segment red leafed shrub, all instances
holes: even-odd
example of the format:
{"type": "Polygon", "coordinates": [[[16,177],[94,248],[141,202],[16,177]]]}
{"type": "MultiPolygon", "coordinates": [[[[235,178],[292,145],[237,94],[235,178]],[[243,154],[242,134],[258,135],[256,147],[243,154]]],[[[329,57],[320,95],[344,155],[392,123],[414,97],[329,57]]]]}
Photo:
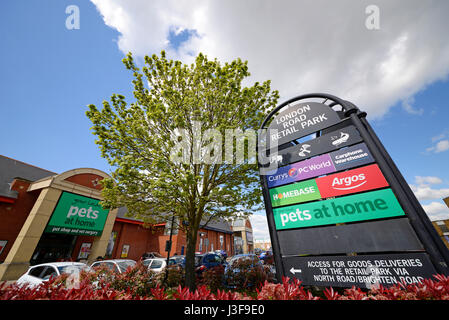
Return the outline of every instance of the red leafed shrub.
{"type": "Polygon", "coordinates": [[[435,275],[433,279],[425,279],[420,284],[407,285],[403,283],[388,288],[381,286],[368,290],[364,290],[354,287],[346,290],[330,288],[325,289],[315,297],[311,292],[305,289],[297,279],[283,278],[281,283],[264,282],[253,297],[234,291],[226,291],[219,288],[214,292],[208,285],[199,285],[195,291],[191,292],[180,285],[175,289],[163,286],[149,273],[144,269],[138,266],[130,269],[121,274],[115,274],[103,269],[98,269],[91,273],[82,272],[76,285],[70,286],[69,275],[63,275],[49,280],[36,287],[19,286],[15,284],[0,283],[0,300],[140,300],[144,299],[163,300],[295,300],[317,300],[321,299],[332,300],[449,300],[449,276],[435,275]]]}
{"type": "Polygon", "coordinates": [[[301,281],[294,279],[290,283],[290,278],[286,277],[287,278],[283,278],[282,284],[276,284],[266,281],[261,289],[257,290],[258,294],[257,299],[260,300],[318,300],[320,297],[314,297],[310,292],[305,290],[301,285],[301,281]]]}
{"type": "Polygon", "coordinates": [[[216,291],[221,288],[222,288],[224,279],[225,268],[222,264],[218,266],[214,267],[207,270],[202,273],[197,279],[197,285],[203,285],[207,286],[210,290],[215,292],[216,291]]]}
{"type": "Polygon", "coordinates": [[[256,291],[260,287],[268,280],[272,280],[273,278],[268,268],[261,264],[260,261],[254,259],[250,257],[245,257],[238,259],[230,261],[230,266],[224,275],[224,282],[227,287],[232,288],[236,290],[249,290],[256,291]]]}
{"type": "Polygon", "coordinates": [[[434,275],[434,277],[437,281],[430,279],[424,279],[422,283],[409,285],[402,283],[386,288],[380,285],[379,288],[371,289],[368,293],[368,298],[375,300],[449,300],[449,277],[442,275],[434,275]]]}
{"type": "Polygon", "coordinates": [[[68,277],[64,275],[57,278],[53,278],[37,286],[32,288],[24,286],[21,287],[15,284],[8,285],[2,284],[0,286],[0,300],[128,300],[132,299],[137,300],[148,299],[148,298],[130,294],[130,290],[121,290],[121,291],[113,289],[108,285],[101,287],[95,287],[88,281],[84,280],[76,287],[70,289],[63,285],[61,280],[68,277]]]}
{"type": "Polygon", "coordinates": [[[205,285],[201,285],[197,287],[197,289],[193,292],[189,292],[191,291],[187,288],[183,288],[180,286],[178,287],[176,292],[174,293],[173,294],[174,299],[179,300],[213,300],[211,292],[205,285]]]}

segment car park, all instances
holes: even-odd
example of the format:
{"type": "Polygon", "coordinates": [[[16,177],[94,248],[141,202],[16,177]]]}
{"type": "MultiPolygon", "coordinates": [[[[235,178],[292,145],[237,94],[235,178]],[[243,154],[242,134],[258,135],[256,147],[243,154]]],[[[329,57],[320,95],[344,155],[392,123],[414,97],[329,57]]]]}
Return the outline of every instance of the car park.
{"type": "MultiPolygon", "coordinates": [[[[235,287],[235,284],[233,282],[233,278],[240,275],[241,272],[246,272],[252,269],[258,269],[263,270],[263,265],[261,261],[257,255],[253,254],[240,254],[232,257],[229,262],[226,266],[224,273],[224,283],[226,287],[231,288],[235,287]],[[244,268],[241,267],[244,266],[244,268]]],[[[249,283],[247,284],[250,286],[253,284],[249,283]]]]}
{"type": "Polygon", "coordinates": [[[63,274],[69,273],[70,274],[78,272],[89,269],[87,265],[83,263],[77,262],[54,262],[50,263],[45,263],[33,266],[30,267],[25,274],[20,277],[16,282],[19,285],[36,286],[48,280],[52,277],[57,277],[63,274]]]}
{"type": "Polygon", "coordinates": [[[122,273],[126,271],[128,267],[133,267],[136,265],[136,261],[129,259],[113,259],[109,260],[106,260],[96,261],[92,263],[90,267],[92,268],[101,267],[105,267],[116,273],[122,273]]]}
{"type": "MultiPolygon", "coordinates": [[[[148,267],[148,270],[158,273],[162,271],[167,265],[167,259],[165,258],[154,258],[152,259],[146,259],[142,261],[143,265],[148,267]]],[[[169,262],[169,266],[178,264],[176,260],[170,257],[169,262]]]]}
{"type": "Polygon", "coordinates": [[[170,260],[172,260],[176,263],[174,264],[180,265],[182,264],[185,258],[185,256],[183,255],[175,255],[170,258],[170,260]]]}
{"type": "Polygon", "coordinates": [[[225,264],[225,263],[220,255],[213,253],[205,253],[207,254],[203,254],[195,256],[195,269],[198,275],[205,271],[214,267],[225,264]]]}
{"type": "Polygon", "coordinates": [[[160,253],[156,252],[146,252],[142,255],[141,260],[143,260],[157,258],[163,258],[163,257],[160,253]]]}
{"type": "Polygon", "coordinates": [[[215,253],[221,257],[223,261],[224,263],[228,257],[227,252],[223,250],[216,250],[215,253]]]}
{"type": "MultiPolygon", "coordinates": [[[[221,265],[225,265],[226,261],[219,255],[215,253],[211,252],[210,253],[200,254],[196,253],[194,258],[195,260],[194,265],[195,263],[195,271],[199,274],[208,269],[221,265]]],[[[185,256],[180,265],[183,268],[185,268],[185,256]]]]}
{"type": "Polygon", "coordinates": [[[166,260],[167,259],[159,258],[155,258],[151,259],[146,259],[142,261],[142,263],[143,265],[148,267],[148,270],[158,273],[162,271],[166,266],[167,265],[166,260]]]}
{"type": "Polygon", "coordinates": [[[274,263],[272,251],[264,251],[260,253],[259,258],[264,264],[272,264],[274,263]]]}

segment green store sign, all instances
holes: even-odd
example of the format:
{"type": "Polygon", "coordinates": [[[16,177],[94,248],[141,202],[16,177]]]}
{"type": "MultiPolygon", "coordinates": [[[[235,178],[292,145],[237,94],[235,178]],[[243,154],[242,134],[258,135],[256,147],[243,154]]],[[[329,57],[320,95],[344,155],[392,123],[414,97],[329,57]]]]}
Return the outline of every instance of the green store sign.
{"type": "Polygon", "coordinates": [[[284,206],[284,205],[300,203],[320,199],[321,196],[316,183],[314,179],[275,188],[269,189],[272,207],[284,206]]]}
{"type": "Polygon", "coordinates": [[[273,209],[274,218],[277,230],[308,227],[350,222],[360,221],[400,216],[405,214],[393,193],[391,189],[380,190],[332,199],[325,200],[273,209]]]}
{"type": "Polygon", "coordinates": [[[63,192],[61,196],[46,228],[45,232],[65,234],[79,235],[98,236],[102,233],[109,211],[102,208],[98,200],[67,192],[63,192]]]}

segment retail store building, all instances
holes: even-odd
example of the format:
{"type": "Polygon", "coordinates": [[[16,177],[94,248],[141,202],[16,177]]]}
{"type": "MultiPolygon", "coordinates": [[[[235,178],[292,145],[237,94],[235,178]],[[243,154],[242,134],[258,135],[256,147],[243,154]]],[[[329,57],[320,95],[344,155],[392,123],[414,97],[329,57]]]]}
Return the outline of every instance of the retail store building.
{"type": "MultiPolygon", "coordinates": [[[[172,247],[170,255],[185,255],[186,245],[186,237],[185,233],[177,228],[177,224],[171,229],[170,223],[162,223],[150,226],[144,226],[144,221],[128,217],[127,210],[125,207],[120,207],[118,211],[108,247],[105,256],[113,258],[129,258],[134,260],[138,260],[144,252],[157,252],[166,258],[167,254],[165,250],[166,243],[170,237],[170,232],[172,232],[172,247]]],[[[234,253],[233,239],[233,233],[231,227],[227,222],[221,221],[209,223],[204,227],[200,228],[196,245],[196,253],[204,253],[217,250],[224,250],[230,255],[234,253]]]]}
{"type": "MultiPolygon", "coordinates": [[[[110,176],[102,171],[90,168],[79,168],[59,174],[43,169],[0,155],[0,281],[17,279],[32,265],[49,261],[86,259],[91,263],[98,255],[110,258],[126,258],[138,260],[144,252],[157,252],[166,257],[165,246],[171,230],[165,223],[154,225],[148,228],[142,221],[128,217],[126,208],[104,210],[98,202],[102,200],[100,180],[110,176]]],[[[229,255],[233,254],[233,237],[231,227],[225,222],[217,222],[200,229],[197,252],[207,252],[221,249],[227,251],[229,255]]],[[[184,254],[186,242],[184,233],[174,228],[171,254],[184,254]]]]}
{"type": "Polygon", "coordinates": [[[246,254],[254,252],[253,233],[252,227],[251,223],[249,219],[238,219],[232,222],[232,227],[234,238],[235,254],[246,254]]]}

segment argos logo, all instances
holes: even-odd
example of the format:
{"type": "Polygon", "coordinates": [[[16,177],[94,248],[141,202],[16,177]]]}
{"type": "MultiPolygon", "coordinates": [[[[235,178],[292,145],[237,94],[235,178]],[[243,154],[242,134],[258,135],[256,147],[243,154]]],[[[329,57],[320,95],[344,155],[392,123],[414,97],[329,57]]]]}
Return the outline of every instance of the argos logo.
{"type": "Polygon", "coordinates": [[[365,191],[386,187],[389,185],[376,163],[368,166],[362,167],[344,172],[330,175],[316,179],[316,182],[319,190],[322,197],[325,198],[343,195],[365,191]]]}
{"type": "Polygon", "coordinates": [[[358,175],[354,175],[342,178],[335,177],[332,183],[332,187],[336,190],[349,190],[357,188],[367,183],[367,181],[364,173],[362,173],[358,175]]]}

